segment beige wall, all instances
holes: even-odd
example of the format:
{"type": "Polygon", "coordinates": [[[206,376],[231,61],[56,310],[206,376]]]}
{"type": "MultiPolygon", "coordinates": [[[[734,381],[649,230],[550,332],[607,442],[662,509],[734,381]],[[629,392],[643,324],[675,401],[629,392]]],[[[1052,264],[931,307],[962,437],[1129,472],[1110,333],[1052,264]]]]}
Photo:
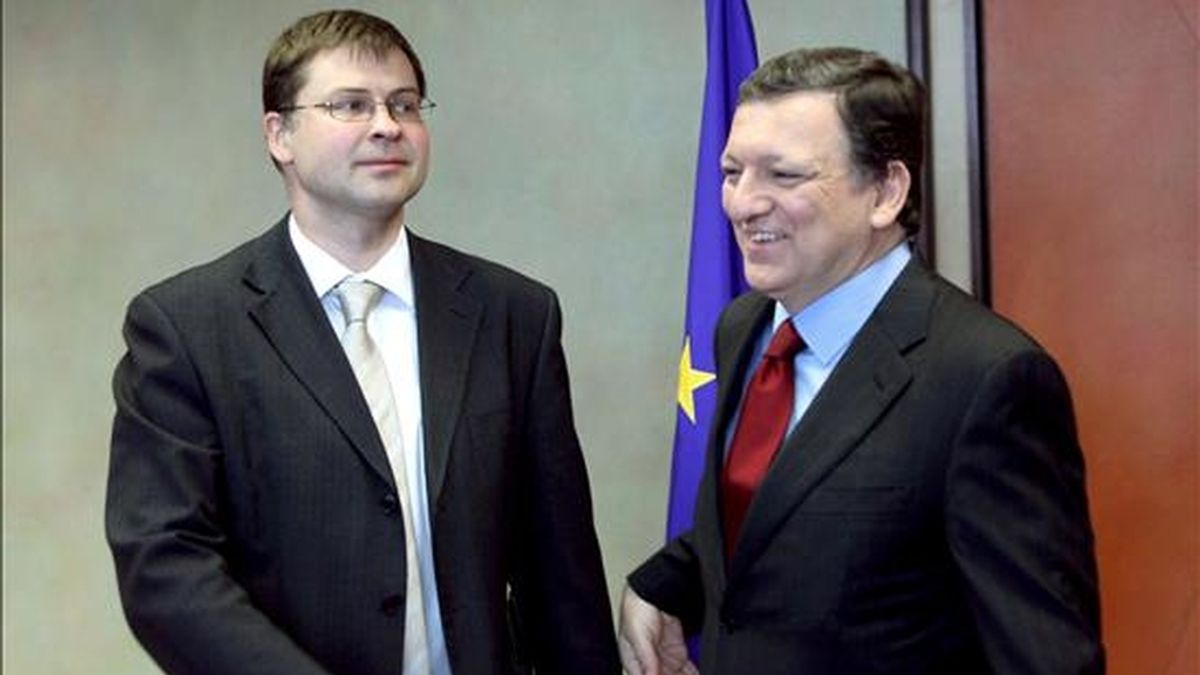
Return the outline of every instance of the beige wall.
{"type": "MultiPolygon", "coordinates": [[[[264,229],[284,211],[284,196],[259,139],[258,70],[269,41],[290,20],[321,7],[309,1],[9,0],[3,5],[3,557],[3,670],[10,674],[155,673],[123,623],[101,524],[111,405],[108,379],[122,349],[119,331],[125,303],[138,289],[185,266],[204,261],[264,229]]],[[[562,296],[577,418],[592,478],[600,537],[614,594],[624,574],[662,539],[674,408],[674,381],[682,323],[693,171],[703,76],[703,3],[698,0],[492,0],[353,4],[393,19],[407,32],[426,62],[435,101],[433,175],[411,211],[411,223],[424,234],[510,264],[550,283],[562,296]]],[[[751,0],[763,56],[800,44],[841,43],[869,47],[903,60],[903,1],[751,0]]]]}

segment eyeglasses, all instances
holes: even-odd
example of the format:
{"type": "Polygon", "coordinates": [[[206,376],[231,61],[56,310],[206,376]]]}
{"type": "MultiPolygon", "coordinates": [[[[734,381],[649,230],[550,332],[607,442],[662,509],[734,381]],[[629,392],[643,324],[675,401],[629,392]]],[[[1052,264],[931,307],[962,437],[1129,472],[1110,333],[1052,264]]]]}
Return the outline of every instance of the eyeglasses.
{"type": "Polygon", "coordinates": [[[400,122],[422,122],[436,105],[433,101],[422,97],[414,93],[399,93],[381,102],[366,94],[348,94],[340,95],[328,101],[311,104],[279,107],[278,112],[288,112],[310,108],[322,108],[334,119],[347,122],[364,122],[372,120],[379,105],[384,105],[393,121],[400,122]]]}

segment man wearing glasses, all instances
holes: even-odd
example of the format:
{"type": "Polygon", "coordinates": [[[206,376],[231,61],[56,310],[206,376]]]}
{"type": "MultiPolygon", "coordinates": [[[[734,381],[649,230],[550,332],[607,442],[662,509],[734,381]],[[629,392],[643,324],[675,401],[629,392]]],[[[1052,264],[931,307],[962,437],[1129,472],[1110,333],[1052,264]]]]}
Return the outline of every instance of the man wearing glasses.
{"type": "Polygon", "coordinates": [[[617,673],[619,668],[584,464],[574,428],[554,292],[514,272],[417,237],[404,226],[404,207],[426,180],[429,149],[426,85],[420,61],[406,39],[387,21],[351,10],[303,17],[274,41],[263,71],[264,132],[270,154],[283,179],[292,211],[266,233],[215,261],[155,285],[132,300],[125,325],[127,352],[113,377],[116,405],[105,519],[123,604],[133,631],[162,668],[171,673],[388,674],[511,673],[532,665],[539,673],[617,673]]]}

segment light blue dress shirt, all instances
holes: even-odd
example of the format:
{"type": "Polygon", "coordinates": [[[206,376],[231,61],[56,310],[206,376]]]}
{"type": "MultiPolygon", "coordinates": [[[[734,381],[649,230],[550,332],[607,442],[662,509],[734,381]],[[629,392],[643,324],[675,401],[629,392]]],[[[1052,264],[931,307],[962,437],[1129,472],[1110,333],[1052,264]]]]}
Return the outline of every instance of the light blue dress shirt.
{"type": "MultiPolygon", "coordinates": [[[[742,385],[744,398],[745,390],[772,336],[784,321],[790,319],[807,346],[794,357],[795,389],[793,409],[788,428],[789,435],[794,429],[842,358],[853,340],[913,256],[907,244],[902,243],[861,271],[843,282],[794,315],[790,315],[780,302],[776,302],[770,329],[759,336],[750,368],[742,385]]],[[[726,449],[731,439],[741,414],[739,410],[726,432],[726,449]]]]}

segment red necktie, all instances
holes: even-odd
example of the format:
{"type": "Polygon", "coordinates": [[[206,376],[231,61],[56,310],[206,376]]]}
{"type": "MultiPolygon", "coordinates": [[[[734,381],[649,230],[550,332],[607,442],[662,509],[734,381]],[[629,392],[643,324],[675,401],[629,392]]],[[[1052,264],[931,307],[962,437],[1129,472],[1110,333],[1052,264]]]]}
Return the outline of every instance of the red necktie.
{"type": "Polygon", "coordinates": [[[725,549],[727,560],[731,558],[745,516],[751,502],[786,434],[794,403],[794,357],[805,345],[789,319],[777,329],[746,391],[738,424],[731,443],[722,479],[723,514],[725,529],[725,549]]]}

